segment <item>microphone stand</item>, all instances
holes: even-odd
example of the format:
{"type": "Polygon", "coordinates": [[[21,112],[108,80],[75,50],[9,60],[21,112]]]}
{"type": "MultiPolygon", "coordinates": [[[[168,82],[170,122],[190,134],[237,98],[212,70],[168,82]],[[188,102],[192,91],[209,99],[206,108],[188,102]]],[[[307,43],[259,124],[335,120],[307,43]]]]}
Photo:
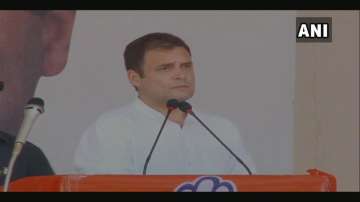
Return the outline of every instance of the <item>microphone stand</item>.
{"type": "Polygon", "coordinates": [[[221,139],[214,134],[215,133],[211,131],[200,119],[201,118],[198,118],[191,110],[190,114],[194,117],[200,122],[203,127],[205,127],[208,132],[223,146],[238,162],[240,162],[247,171],[249,175],[252,175],[252,173],[250,169],[248,167],[234,152],[224,143],[223,143],[221,139]]]}
{"type": "Polygon", "coordinates": [[[187,113],[191,114],[211,135],[230,153],[239,163],[243,165],[244,169],[245,168],[249,175],[252,175],[252,173],[250,169],[248,167],[233,151],[218,137],[216,135],[204,122],[192,111],[192,107],[188,102],[184,101],[180,103],[179,104],[179,109],[184,112],[187,113]]]}
{"type": "Polygon", "coordinates": [[[44,104],[43,100],[40,98],[32,98],[25,107],[25,117],[24,119],[21,127],[15,141],[14,146],[10,160],[7,168],[5,168],[3,172],[6,174],[3,190],[4,192],[8,192],[9,186],[11,180],[13,169],[15,165],[17,159],[22,150],[23,147],[26,143],[26,139],[32,127],[35,120],[38,116],[40,114],[44,112],[43,108],[44,104]],[[26,123],[26,119],[28,116],[32,117],[31,121],[27,122],[26,123]],[[27,110],[33,110],[28,113],[27,112],[26,114],[27,110]],[[36,112],[34,113],[29,113],[31,112],[36,112]]]}
{"type": "Polygon", "coordinates": [[[155,147],[159,139],[166,122],[167,121],[170,114],[172,110],[168,110],[168,111],[164,120],[159,131],[159,133],[158,133],[154,143],[146,159],[146,160],[143,171],[143,175],[146,175],[146,171],[147,171],[148,164],[150,160],[155,147]]]}
{"type": "Polygon", "coordinates": [[[171,112],[178,107],[178,101],[175,99],[171,99],[169,100],[168,100],[166,105],[167,105],[168,110],[165,118],[158,133],[154,143],[146,159],[143,170],[143,175],[146,175],[147,168],[151,158],[153,152],[159,139],[165,125],[165,124],[167,121],[171,112]]]}

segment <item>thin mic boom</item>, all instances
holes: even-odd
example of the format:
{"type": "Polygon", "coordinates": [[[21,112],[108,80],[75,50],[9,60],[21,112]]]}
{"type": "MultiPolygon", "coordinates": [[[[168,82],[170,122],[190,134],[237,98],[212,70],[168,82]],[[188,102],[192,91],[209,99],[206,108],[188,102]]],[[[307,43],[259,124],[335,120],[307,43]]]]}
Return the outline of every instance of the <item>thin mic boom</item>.
{"type": "Polygon", "coordinates": [[[143,175],[146,175],[147,168],[151,158],[153,152],[156,146],[161,134],[166,123],[168,119],[171,112],[178,107],[178,101],[175,99],[171,99],[167,101],[167,106],[168,110],[165,118],[161,126],[154,143],[146,159],[143,170],[143,175]]]}
{"type": "Polygon", "coordinates": [[[216,136],[214,132],[204,123],[203,123],[197,115],[192,111],[192,107],[188,102],[184,101],[180,103],[179,104],[179,109],[184,112],[186,113],[190,113],[203,127],[205,127],[208,132],[224,147],[240,164],[242,164],[249,174],[249,175],[253,175],[251,171],[245,163],[229,148],[226,144],[222,142],[220,138],[216,136]]]}

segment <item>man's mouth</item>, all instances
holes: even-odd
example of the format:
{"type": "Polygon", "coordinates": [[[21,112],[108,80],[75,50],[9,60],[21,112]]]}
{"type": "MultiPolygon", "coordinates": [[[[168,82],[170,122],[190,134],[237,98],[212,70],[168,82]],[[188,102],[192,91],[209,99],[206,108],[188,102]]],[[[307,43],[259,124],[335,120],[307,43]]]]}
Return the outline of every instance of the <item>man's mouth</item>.
{"type": "Polygon", "coordinates": [[[187,85],[181,85],[177,86],[171,88],[173,89],[178,89],[185,88],[189,88],[189,86],[187,85]]]}

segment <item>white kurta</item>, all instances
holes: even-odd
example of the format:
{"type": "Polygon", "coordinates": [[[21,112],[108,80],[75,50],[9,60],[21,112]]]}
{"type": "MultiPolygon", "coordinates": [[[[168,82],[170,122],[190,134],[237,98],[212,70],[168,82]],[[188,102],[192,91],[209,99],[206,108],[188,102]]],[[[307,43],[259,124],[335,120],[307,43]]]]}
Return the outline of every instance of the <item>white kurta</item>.
{"type": "MultiPolygon", "coordinates": [[[[155,140],[156,136],[165,117],[159,112],[149,107],[137,98],[133,103],[106,113],[99,117],[96,122],[87,129],[81,139],[75,154],[74,163],[77,172],[83,174],[142,174],[143,167],[147,156],[155,140]]],[[[196,119],[189,115],[185,120],[183,127],[176,123],[169,120],[166,124],[150,160],[147,170],[147,174],[247,174],[245,169],[203,126],[198,123],[196,119]]],[[[237,129],[230,121],[218,116],[209,116],[195,111],[201,120],[236,154],[246,163],[254,174],[255,168],[253,161],[246,151],[243,144],[242,139],[237,129]]]]}

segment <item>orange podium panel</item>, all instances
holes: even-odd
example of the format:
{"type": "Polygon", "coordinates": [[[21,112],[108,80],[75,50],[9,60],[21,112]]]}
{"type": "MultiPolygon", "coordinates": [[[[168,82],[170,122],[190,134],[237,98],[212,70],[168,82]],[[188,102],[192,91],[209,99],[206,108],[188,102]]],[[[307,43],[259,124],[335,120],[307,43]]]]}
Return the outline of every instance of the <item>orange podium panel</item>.
{"type": "Polygon", "coordinates": [[[11,183],[9,191],[14,192],[172,192],[176,191],[181,192],[332,192],[336,191],[336,179],[333,175],[314,169],[310,169],[307,175],[214,175],[123,175],[61,175],[49,176],[29,177],[17,180],[11,183]]]}

